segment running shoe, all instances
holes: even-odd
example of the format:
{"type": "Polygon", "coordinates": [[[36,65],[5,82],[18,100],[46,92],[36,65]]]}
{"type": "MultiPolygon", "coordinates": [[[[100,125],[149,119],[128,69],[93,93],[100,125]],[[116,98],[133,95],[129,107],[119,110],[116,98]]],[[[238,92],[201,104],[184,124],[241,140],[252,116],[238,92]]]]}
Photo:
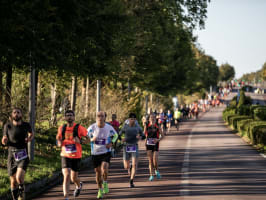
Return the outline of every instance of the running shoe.
{"type": "Polygon", "coordinates": [[[104,182],[103,185],[104,189],[103,187],[103,194],[105,194],[109,193],[108,183],[106,182],[104,182]]]}
{"type": "Polygon", "coordinates": [[[131,181],[130,179],[130,188],[134,188],[135,186],[132,179],[131,181]]]}
{"type": "Polygon", "coordinates": [[[74,195],[73,193],[74,197],[78,197],[79,196],[82,189],[82,184],[84,183],[80,182],[80,187],[75,189],[74,191],[74,195]]]}
{"type": "Polygon", "coordinates": [[[18,196],[18,200],[25,200],[25,195],[24,186],[20,187],[22,186],[19,186],[18,196]]]}
{"type": "Polygon", "coordinates": [[[154,180],[154,176],[151,175],[149,178],[149,181],[153,181],[154,180]]]}
{"type": "Polygon", "coordinates": [[[161,179],[161,175],[160,175],[159,171],[155,171],[156,177],[157,179],[161,179]]]}
{"type": "Polygon", "coordinates": [[[100,189],[98,191],[97,199],[102,199],[103,197],[103,191],[104,190],[100,189]]]}

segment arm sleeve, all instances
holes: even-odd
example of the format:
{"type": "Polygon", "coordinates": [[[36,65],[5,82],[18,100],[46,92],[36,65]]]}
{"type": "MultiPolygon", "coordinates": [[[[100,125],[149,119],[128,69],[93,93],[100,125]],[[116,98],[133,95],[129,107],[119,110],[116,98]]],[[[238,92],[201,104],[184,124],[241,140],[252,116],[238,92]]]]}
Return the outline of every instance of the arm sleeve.
{"type": "Polygon", "coordinates": [[[125,124],[119,132],[119,136],[121,136],[125,131],[125,124]]]}
{"type": "Polygon", "coordinates": [[[118,138],[118,134],[115,132],[112,139],[112,143],[115,143],[118,138]]]}

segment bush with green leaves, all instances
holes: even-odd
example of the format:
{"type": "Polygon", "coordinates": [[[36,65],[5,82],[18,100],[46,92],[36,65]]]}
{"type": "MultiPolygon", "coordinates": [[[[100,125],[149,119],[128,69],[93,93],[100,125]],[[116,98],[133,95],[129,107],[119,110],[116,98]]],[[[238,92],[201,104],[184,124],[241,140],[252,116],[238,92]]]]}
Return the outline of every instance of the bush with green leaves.
{"type": "Polygon", "coordinates": [[[257,127],[256,134],[256,138],[257,144],[263,146],[263,148],[266,144],[266,127],[264,126],[260,127],[257,127]]]}
{"type": "Polygon", "coordinates": [[[250,105],[244,105],[244,104],[240,106],[237,108],[237,114],[242,115],[250,115],[250,105]]]}
{"type": "Polygon", "coordinates": [[[266,128],[266,121],[264,122],[259,122],[261,123],[255,122],[257,123],[251,123],[251,125],[249,129],[249,133],[250,139],[253,145],[255,145],[259,144],[263,142],[262,139],[264,136],[259,134],[263,134],[264,133],[258,130],[261,130],[266,128]]]}
{"type": "Polygon", "coordinates": [[[252,141],[253,143],[254,139],[254,134],[256,134],[256,127],[258,126],[262,126],[266,125],[266,121],[259,121],[255,120],[253,121],[248,124],[248,128],[247,135],[252,141]]]}
{"type": "Polygon", "coordinates": [[[237,123],[240,121],[248,119],[253,119],[249,116],[241,115],[235,115],[237,116],[230,117],[230,119],[229,123],[230,127],[234,130],[237,130],[237,123]]]}
{"type": "Polygon", "coordinates": [[[250,118],[252,119],[246,119],[239,121],[237,121],[237,127],[238,131],[241,135],[242,136],[248,135],[247,134],[249,123],[254,121],[254,119],[250,118]]]}
{"type": "Polygon", "coordinates": [[[227,121],[227,116],[229,115],[236,114],[236,108],[234,107],[228,107],[223,111],[223,115],[221,116],[223,116],[223,120],[226,121],[227,121]]]}
{"type": "Polygon", "coordinates": [[[266,108],[266,106],[262,105],[251,105],[250,108],[250,113],[254,119],[254,110],[258,108],[266,108]]]}
{"type": "Polygon", "coordinates": [[[254,109],[253,113],[254,115],[254,119],[257,120],[266,120],[266,107],[259,107],[255,109],[254,109]]]}

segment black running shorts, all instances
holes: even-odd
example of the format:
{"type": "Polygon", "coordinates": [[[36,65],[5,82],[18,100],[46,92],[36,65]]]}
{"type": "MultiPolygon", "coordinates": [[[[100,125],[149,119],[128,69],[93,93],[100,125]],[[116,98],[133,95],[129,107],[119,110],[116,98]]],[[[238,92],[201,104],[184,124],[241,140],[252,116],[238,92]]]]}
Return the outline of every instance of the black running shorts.
{"type": "Polygon", "coordinates": [[[147,145],[146,143],[146,149],[147,151],[150,150],[153,152],[155,151],[159,151],[159,142],[158,142],[154,145],[147,145]]]}
{"type": "Polygon", "coordinates": [[[102,162],[105,162],[110,163],[111,156],[111,152],[108,152],[103,154],[97,155],[92,155],[92,160],[94,168],[96,168],[100,166],[102,162]]]}
{"type": "Polygon", "coordinates": [[[65,168],[69,168],[74,171],[77,172],[81,171],[80,170],[81,159],[75,158],[73,158],[61,157],[61,163],[62,169],[65,168]]]}

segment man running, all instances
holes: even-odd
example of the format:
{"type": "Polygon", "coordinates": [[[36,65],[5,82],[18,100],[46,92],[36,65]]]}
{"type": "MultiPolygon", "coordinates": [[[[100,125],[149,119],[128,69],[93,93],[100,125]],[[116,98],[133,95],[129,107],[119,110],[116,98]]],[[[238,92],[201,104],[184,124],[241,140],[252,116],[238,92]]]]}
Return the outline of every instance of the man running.
{"type": "Polygon", "coordinates": [[[98,111],[96,117],[96,123],[92,124],[88,129],[88,135],[90,139],[91,143],[91,147],[92,159],[93,164],[96,175],[96,182],[98,186],[98,193],[97,198],[99,199],[103,198],[103,194],[107,194],[109,191],[107,180],[108,175],[108,171],[111,157],[111,150],[112,144],[116,142],[118,135],[112,126],[105,123],[105,115],[103,111],[98,111]],[[103,184],[103,189],[102,187],[103,184]]]}
{"type": "Polygon", "coordinates": [[[22,110],[19,108],[13,108],[11,116],[11,121],[6,123],[4,126],[4,130],[2,140],[2,144],[8,146],[8,158],[7,165],[8,173],[10,177],[11,192],[13,200],[24,200],[25,196],[24,179],[27,167],[29,163],[29,159],[28,155],[27,144],[29,142],[34,138],[34,134],[29,123],[22,121],[22,110]]]}
{"type": "Polygon", "coordinates": [[[154,180],[154,174],[155,174],[158,180],[159,178],[160,180],[161,176],[159,172],[158,165],[159,146],[159,142],[163,137],[164,135],[160,128],[156,123],[156,119],[155,115],[151,114],[149,120],[149,124],[144,127],[144,132],[146,136],[146,142],[145,140],[146,146],[147,154],[149,162],[149,167],[150,175],[149,180],[152,181],[154,180]]]}
{"type": "Polygon", "coordinates": [[[68,200],[69,196],[70,179],[75,184],[76,188],[73,195],[76,197],[80,194],[82,187],[82,183],[79,178],[78,174],[80,170],[80,165],[82,154],[82,149],[81,142],[84,137],[86,142],[88,141],[87,132],[86,128],[74,122],[75,118],[75,113],[71,110],[67,110],[65,113],[65,121],[68,123],[63,125],[58,128],[58,132],[56,138],[58,147],[61,147],[61,158],[62,172],[64,177],[63,182],[63,191],[65,200],[68,200]]]}
{"type": "Polygon", "coordinates": [[[121,137],[124,144],[123,151],[123,160],[124,168],[127,170],[130,177],[130,186],[131,188],[135,187],[134,184],[134,179],[136,172],[137,168],[138,156],[138,140],[141,139],[145,139],[145,137],[142,130],[139,126],[135,124],[136,119],[136,115],[134,113],[130,113],[129,116],[129,124],[125,123],[120,132],[119,135],[125,134],[125,135],[121,137]],[[130,167],[130,157],[132,160],[132,164],[130,167]]]}

